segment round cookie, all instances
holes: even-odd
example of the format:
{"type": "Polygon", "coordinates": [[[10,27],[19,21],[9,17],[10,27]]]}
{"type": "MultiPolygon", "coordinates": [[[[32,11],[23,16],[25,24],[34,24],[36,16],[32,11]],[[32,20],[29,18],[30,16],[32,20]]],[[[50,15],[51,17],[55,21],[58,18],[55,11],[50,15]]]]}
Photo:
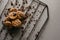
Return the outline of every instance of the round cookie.
{"type": "Polygon", "coordinates": [[[10,19],[16,19],[17,17],[17,16],[16,12],[10,12],[8,16],[10,19]]]}
{"type": "Polygon", "coordinates": [[[24,12],[20,11],[17,11],[18,18],[22,19],[20,18],[24,17],[25,17],[25,16],[24,12]]]}
{"type": "Polygon", "coordinates": [[[12,22],[12,26],[16,27],[17,28],[21,26],[22,22],[18,19],[17,19],[13,21],[12,22]]]}
{"type": "Polygon", "coordinates": [[[10,8],[10,10],[8,11],[12,12],[16,12],[18,10],[15,8],[10,8]]]}
{"type": "Polygon", "coordinates": [[[3,22],[5,26],[9,27],[7,28],[12,28],[12,25],[10,21],[7,21],[3,22]]]}

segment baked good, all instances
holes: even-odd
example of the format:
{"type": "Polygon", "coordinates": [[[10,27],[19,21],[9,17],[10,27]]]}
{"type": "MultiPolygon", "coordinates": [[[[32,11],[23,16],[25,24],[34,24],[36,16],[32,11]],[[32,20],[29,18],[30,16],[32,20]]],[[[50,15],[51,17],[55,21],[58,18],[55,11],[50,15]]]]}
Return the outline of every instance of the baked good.
{"type": "Polygon", "coordinates": [[[18,10],[15,8],[10,8],[10,10],[8,11],[12,12],[16,12],[18,10]]]}
{"type": "Polygon", "coordinates": [[[13,21],[12,22],[12,26],[16,27],[17,28],[21,26],[22,22],[18,19],[17,19],[13,21]]]}
{"type": "Polygon", "coordinates": [[[2,22],[5,23],[3,24],[9,28],[13,27],[12,26],[12,25],[10,21],[6,21],[2,22]]]}
{"type": "Polygon", "coordinates": [[[8,16],[10,19],[16,19],[17,17],[17,16],[16,12],[10,12],[8,16]]]}
{"type": "Polygon", "coordinates": [[[26,15],[23,13],[25,12],[19,11],[15,8],[10,8],[9,11],[8,15],[6,16],[4,22],[3,20],[3,24],[7,27],[10,28],[14,27],[17,28],[21,27],[23,20],[27,19],[26,18],[26,15]]]}

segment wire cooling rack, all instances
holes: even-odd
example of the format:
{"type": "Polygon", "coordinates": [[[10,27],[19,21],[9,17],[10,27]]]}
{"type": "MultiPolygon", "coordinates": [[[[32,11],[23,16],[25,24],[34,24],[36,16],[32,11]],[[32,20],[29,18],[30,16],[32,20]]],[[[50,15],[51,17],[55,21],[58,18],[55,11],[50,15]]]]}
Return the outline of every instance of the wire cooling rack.
{"type": "MultiPolygon", "coordinates": [[[[44,3],[38,0],[27,0],[26,4],[25,3],[24,4],[22,0],[2,0],[0,4],[1,6],[0,6],[0,40],[38,40],[39,37],[39,34],[41,30],[44,25],[48,21],[48,18],[49,18],[49,9],[48,9],[48,6],[44,3]],[[31,16],[30,16],[25,20],[25,24],[22,24],[23,29],[13,29],[11,33],[8,32],[8,30],[2,25],[2,22],[5,19],[5,17],[7,15],[7,11],[9,11],[7,10],[8,8],[15,7],[15,8],[18,8],[18,9],[21,8],[22,5],[24,5],[24,9],[26,10],[24,12],[25,12],[25,14],[31,14],[31,16]],[[11,2],[13,2],[14,5],[12,7],[11,2]],[[30,6],[30,9],[29,8],[26,8],[27,6],[30,6]],[[17,2],[17,5],[15,5],[15,2],[17,2]],[[27,2],[28,2],[28,3],[27,2]]],[[[24,0],[25,1],[25,0],[24,0]]]]}

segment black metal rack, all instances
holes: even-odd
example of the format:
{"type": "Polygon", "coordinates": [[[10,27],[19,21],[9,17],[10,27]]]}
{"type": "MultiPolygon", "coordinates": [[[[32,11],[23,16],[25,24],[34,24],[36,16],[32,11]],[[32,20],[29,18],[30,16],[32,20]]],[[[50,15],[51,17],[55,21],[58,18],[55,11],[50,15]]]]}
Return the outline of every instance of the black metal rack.
{"type": "MultiPolygon", "coordinates": [[[[31,9],[27,9],[29,8],[25,9],[25,13],[28,14],[28,13],[32,15],[26,19],[26,23],[21,26],[25,28],[23,29],[18,29],[17,31],[15,30],[13,31],[15,32],[11,34],[13,35],[10,35],[6,28],[3,26],[1,27],[0,32],[0,40],[38,40],[40,33],[40,31],[43,29],[44,23],[45,25],[49,18],[49,11],[48,6],[44,3],[38,0],[32,0],[32,2],[30,4],[31,9]],[[37,25],[40,20],[40,27],[37,25]],[[46,10],[46,13],[43,12],[46,10]]],[[[11,1],[9,0],[5,8],[2,12],[1,15],[2,17],[0,22],[2,25],[2,19],[3,21],[5,16],[3,15],[6,14],[7,10],[5,10],[9,7],[12,7],[7,5],[10,5],[11,1]]],[[[13,1],[12,0],[12,2],[13,2],[13,1]]],[[[18,5],[17,6],[18,8],[18,5]]],[[[20,7],[20,6],[19,5],[19,7],[20,7]]]]}

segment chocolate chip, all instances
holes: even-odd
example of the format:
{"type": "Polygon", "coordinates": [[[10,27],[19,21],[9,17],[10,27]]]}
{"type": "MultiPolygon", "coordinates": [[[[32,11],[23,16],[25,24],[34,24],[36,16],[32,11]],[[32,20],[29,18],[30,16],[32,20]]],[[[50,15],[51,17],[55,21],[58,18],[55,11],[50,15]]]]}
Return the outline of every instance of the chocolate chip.
{"type": "Polygon", "coordinates": [[[18,6],[17,8],[19,8],[18,6]]]}
{"type": "Polygon", "coordinates": [[[24,18],[28,18],[28,14],[25,14],[26,17],[24,18]]]}
{"type": "Polygon", "coordinates": [[[29,23],[30,25],[30,20],[29,23]]]}
{"type": "Polygon", "coordinates": [[[25,4],[25,2],[22,3],[25,4]]]}
{"type": "Polygon", "coordinates": [[[20,8],[21,11],[25,11],[24,8],[24,6],[21,6],[21,10],[20,8]]]}
{"type": "Polygon", "coordinates": [[[31,14],[28,15],[31,16],[31,14]]]}
{"type": "Polygon", "coordinates": [[[24,9],[20,10],[24,12],[25,10],[24,9]]]}
{"type": "Polygon", "coordinates": [[[23,22],[26,23],[26,21],[23,22]]]}
{"type": "Polygon", "coordinates": [[[29,6],[29,9],[31,9],[31,6],[29,6]]]}
{"type": "Polygon", "coordinates": [[[13,13],[13,16],[16,16],[16,13],[13,13]]]}
{"type": "Polygon", "coordinates": [[[19,5],[20,7],[20,4],[19,5]]]}
{"type": "Polygon", "coordinates": [[[17,5],[17,2],[14,4],[17,5]]]}
{"type": "Polygon", "coordinates": [[[30,8],[31,10],[31,6],[29,6],[25,8],[28,8],[28,12],[30,8]]]}
{"type": "Polygon", "coordinates": [[[19,1],[16,0],[15,5],[17,5],[17,2],[19,1]]]}
{"type": "Polygon", "coordinates": [[[12,8],[8,8],[8,12],[10,9],[12,8]]]}
{"type": "Polygon", "coordinates": [[[26,1],[26,3],[28,3],[27,0],[26,1]]]}
{"type": "Polygon", "coordinates": [[[21,27],[21,29],[24,29],[24,27],[21,27]]]}
{"type": "Polygon", "coordinates": [[[37,37],[38,37],[37,33],[36,36],[37,37]]]}
{"type": "Polygon", "coordinates": [[[11,1],[11,6],[13,6],[13,3],[11,1]]]}

